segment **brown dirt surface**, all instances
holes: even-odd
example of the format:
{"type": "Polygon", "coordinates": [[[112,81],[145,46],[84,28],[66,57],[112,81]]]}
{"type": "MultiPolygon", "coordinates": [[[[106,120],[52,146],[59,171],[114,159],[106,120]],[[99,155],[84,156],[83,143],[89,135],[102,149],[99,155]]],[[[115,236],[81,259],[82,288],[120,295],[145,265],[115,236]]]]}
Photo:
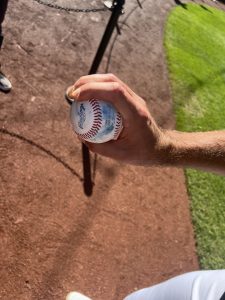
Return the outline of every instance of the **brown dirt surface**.
{"type": "MultiPolygon", "coordinates": [[[[183,170],[174,168],[148,168],[126,165],[98,156],[94,180],[94,189],[91,197],[86,196],[83,190],[83,179],[81,145],[72,131],[69,121],[69,107],[64,98],[65,89],[82,75],[87,74],[111,12],[85,13],[70,13],[48,8],[31,0],[10,0],[4,25],[5,41],[1,57],[4,71],[12,81],[13,89],[9,94],[0,93],[0,157],[1,161],[0,182],[0,300],[64,300],[69,291],[76,290],[86,294],[96,300],[118,300],[134,290],[148,286],[182,273],[198,269],[194,238],[189,209],[189,203],[183,170]]],[[[163,47],[163,31],[167,15],[175,3],[171,0],[144,1],[142,10],[137,7],[136,0],[126,1],[125,14],[120,17],[120,25],[124,21],[121,35],[116,38],[114,34],[98,72],[112,72],[121,78],[146,100],[153,115],[163,128],[174,128],[174,117],[163,47]],[[114,48],[110,52],[110,48],[115,38],[114,48]]]]}

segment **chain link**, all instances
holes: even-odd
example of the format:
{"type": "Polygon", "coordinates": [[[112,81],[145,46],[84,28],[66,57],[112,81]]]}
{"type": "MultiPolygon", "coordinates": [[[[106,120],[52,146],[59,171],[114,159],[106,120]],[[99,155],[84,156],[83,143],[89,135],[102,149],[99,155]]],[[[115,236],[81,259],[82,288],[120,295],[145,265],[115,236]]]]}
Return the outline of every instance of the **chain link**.
{"type": "Polygon", "coordinates": [[[40,4],[44,5],[48,7],[53,8],[64,11],[70,12],[85,13],[96,12],[100,12],[107,11],[108,9],[107,7],[97,8],[88,8],[84,9],[63,7],[63,6],[58,5],[50,3],[46,3],[45,1],[39,0],[33,0],[36,2],[40,4]]]}

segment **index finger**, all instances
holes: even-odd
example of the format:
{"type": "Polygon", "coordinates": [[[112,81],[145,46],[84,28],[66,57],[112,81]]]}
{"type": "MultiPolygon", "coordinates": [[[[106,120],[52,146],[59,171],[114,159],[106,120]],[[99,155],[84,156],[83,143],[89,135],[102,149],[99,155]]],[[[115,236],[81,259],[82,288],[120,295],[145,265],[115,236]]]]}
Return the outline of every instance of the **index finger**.
{"type": "Polygon", "coordinates": [[[80,87],[85,84],[92,82],[117,82],[126,89],[132,95],[136,94],[121,80],[116,76],[114,74],[109,73],[105,74],[98,74],[86,75],[81,77],[73,84],[74,90],[80,87]]]}

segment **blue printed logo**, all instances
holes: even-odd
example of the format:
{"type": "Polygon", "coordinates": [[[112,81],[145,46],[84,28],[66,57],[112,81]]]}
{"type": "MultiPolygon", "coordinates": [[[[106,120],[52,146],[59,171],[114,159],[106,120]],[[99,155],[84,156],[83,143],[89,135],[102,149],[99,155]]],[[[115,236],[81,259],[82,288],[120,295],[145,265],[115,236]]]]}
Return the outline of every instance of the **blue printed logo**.
{"type": "Polygon", "coordinates": [[[80,105],[80,109],[78,113],[78,114],[80,118],[78,122],[78,126],[82,129],[83,129],[83,126],[86,119],[85,108],[83,104],[80,105]]]}

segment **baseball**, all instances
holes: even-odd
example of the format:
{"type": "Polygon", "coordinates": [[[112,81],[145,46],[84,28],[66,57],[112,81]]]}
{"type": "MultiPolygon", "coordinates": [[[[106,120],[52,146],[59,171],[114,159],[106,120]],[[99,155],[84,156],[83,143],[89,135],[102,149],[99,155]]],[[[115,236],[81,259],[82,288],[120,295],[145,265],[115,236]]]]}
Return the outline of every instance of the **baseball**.
{"type": "Polygon", "coordinates": [[[121,116],[111,104],[105,101],[92,99],[92,100],[85,101],[81,102],[77,101],[73,101],[71,108],[71,122],[74,130],[78,136],[84,140],[94,143],[104,143],[111,140],[116,140],[119,136],[123,128],[122,124],[122,120],[121,116]]]}
{"type": "Polygon", "coordinates": [[[66,300],[91,300],[91,299],[77,292],[71,292],[67,295],[66,300]]]}

